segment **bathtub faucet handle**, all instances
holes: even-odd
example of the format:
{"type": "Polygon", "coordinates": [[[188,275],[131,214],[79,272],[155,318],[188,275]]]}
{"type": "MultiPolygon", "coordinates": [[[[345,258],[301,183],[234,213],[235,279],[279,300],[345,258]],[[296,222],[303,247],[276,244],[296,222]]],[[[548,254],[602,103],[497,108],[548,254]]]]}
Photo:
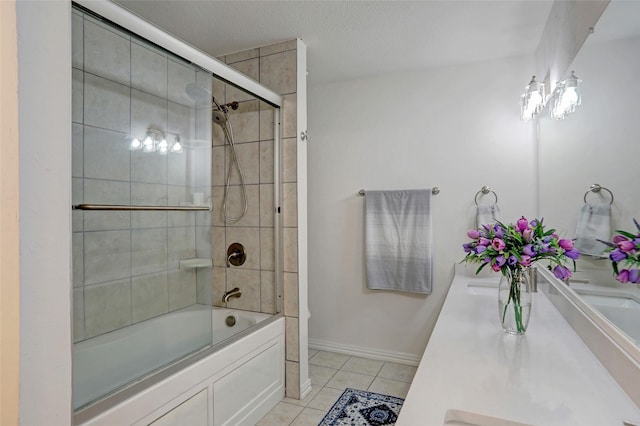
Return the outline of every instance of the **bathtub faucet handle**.
{"type": "Polygon", "coordinates": [[[223,294],[222,301],[224,303],[228,303],[229,299],[232,298],[238,298],[241,296],[242,292],[238,287],[236,287],[231,290],[228,291],[223,294]]]}

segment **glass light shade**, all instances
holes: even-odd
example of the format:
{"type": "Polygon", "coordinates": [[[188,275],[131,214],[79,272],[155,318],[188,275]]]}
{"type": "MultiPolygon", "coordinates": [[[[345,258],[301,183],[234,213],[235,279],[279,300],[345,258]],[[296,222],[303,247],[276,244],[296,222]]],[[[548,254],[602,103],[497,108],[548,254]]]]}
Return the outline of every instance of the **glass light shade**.
{"type": "Polygon", "coordinates": [[[524,121],[528,121],[536,117],[536,116],[543,108],[545,104],[545,89],[544,84],[539,83],[535,80],[535,76],[533,76],[529,84],[525,87],[525,91],[521,96],[521,119],[524,121]]]}
{"type": "Polygon", "coordinates": [[[146,152],[151,152],[155,151],[155,142],[153,138],[152,138],[150,134],[148,134],[142,144],[143,146],[143,151],[146,152]]]}
{"type": "Polygon", "coordinates": [[[129,145],[130,150],[138,150],[142,148],[142,142],[137,138],[133,138],[130,143],[130,147],[129,145]]]}
{"type": "Polygon", "coordinates": [[[157,147],[158,152],[162,154],[166,154],[167,153],[169,149],[169,145],[166,139],[166,138],[163,137],[158,144],[157,147]]]}
{"type": "Polygon", "coordinates": [[[581,81],[575,75],[573,70],[570,77],[563,81],[559,82],[557,90],[555,92],[555,97],[553,107],[551,110],[551,117],[557,119],[564,119],[566,115],[575,112],[576,107],[581,104],[581,97],[578,86],[581,81]]]}
{"type": "Polygon", "coordinates": [[[181,153],[183,152],[183,148],[181,143],[180,140],[180,135],[176,136],[174,144],[171,147],[171,152],[176,153],[181,153]]]}

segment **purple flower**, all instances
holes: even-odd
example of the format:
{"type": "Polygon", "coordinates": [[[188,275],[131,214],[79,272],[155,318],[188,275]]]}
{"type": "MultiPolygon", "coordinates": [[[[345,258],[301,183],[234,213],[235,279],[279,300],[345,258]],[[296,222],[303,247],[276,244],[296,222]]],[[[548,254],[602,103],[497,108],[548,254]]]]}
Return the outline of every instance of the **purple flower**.
{"type": "Polygon", "coordinates": [[[574,243],[572,240],[568,239],[561,239],[558,241],[558,245],[565,250],[569,250],[573,249],[574,245],[574,243]]]}
{"type": "Polygon", "coordinates": [[[501,268],[498,264],[494,264],[491,266],[494,272],[498,272],[502,269],[501,268]]]}
{"type": "Polygon", "coordinates": [[[473,243],[466,243],[464,244],[463,245],[464,250],[466,253],[470,253],[473,249],[473,243]]]}
{"type": "Polygon", "coordinates": [[[618,249],[623,252],[627,253],[632,251],[635,249],[635,245],[633,241],[627,240],[623,241],[621,241],[617,243],[618,249]]]}
{"type": "Polygon", "coordinates": [[[475,249],[475,253],[479,255],[480,254],[484,252],[487,248],[487,247],[482,245],[478,245],[475,249]]]}
{"type": "Polygon", "coordinates": [[[492,247],[498,251],[500,251],[504,249],[506,245],[504,241],[502,239],[498,238],[494,238],[491,243],[492,247]]]}
{"type": "Polygon", "coordinates": [[[532,227],[536,227],[538,225],[538,221],[535,219],[533,219],[530,223],[530,224],[532,227]]]}
{"type": "Polygon", "coordinates": [[[535,256],[536,252],[532,244],[528,244],[523,247],[523,253],[526,255],[531,256],[535,256]]]}
{"type": "Polygon", "coordinates": [[[495,264],[496,264],[501,267],[502,266],[505,264],[506,260],[504,256],[502,255],[498,255],[495,259],[495,264]]]}
{"type": "Polygon", "coordinates": [[[529,227],[529,225],[527,219],[523,216],[519,219],[518,220],[516,226],[519,232],[521,233],[529,227]]]}
{"type": "Polygon", "coordinates": [[[480,236],[480,232],[477,230],[469,230],[467,233],[468,237],[472,239],[478,239],[480,236]]]}
{"type": "Polygon", "coordinates": [[[571,277],[572,274],[570,270],[564,266],[558,265],[553,269],[553,271],[554,275],[558,278],[562,280],[565,280],[571,277]]]}
{"type": "Polygon", "coordinates": [[[622,283],[626,283],[629,282],[629,270],[624,269],[620,271],[616,277],[616,280],[622,283]]]}
{"type": "Polygon", "coordinates": [[[525,267],[527,267],[531,265],[531,258],[530,256],[525,254],[521,256],[520,264],[525,267]]]}
{"type": "Polygon", "coordinates": [[[613,237],[612,242],[616,244],[623,241],[627,241],[628,240],[627,237],[624,236],[619,234],[617,234],[613,237]]]}
{"type": "Polygon", "coordinates": [[[483,246],[487,246],[491,243],[489,239],[482,237],[478,240],[478,244],[483,246]]]}
{"type": "Polygon", "coordinates": [[[503,238],[504,236],[504,230],[499,224],[495,224],[493,229],[494,231],[495,236],[498,238],[503,238]]]}
{"type": "Polygon", "coordinates": [[[578,250],[574,248],[568,249],[570,250],[565,251],[564,255],[569,258],[575,260],[579,258],[580,254],[578,250]]]}
{"type": "Polygon", "coordinates": [[[522,233],[524,241],[527,242],[531,242],[533,238],[533,230],[531,229],[525,229],[522,233]]]}
{"type": "Polygon", "coordinates": [[[609,255],[610,260],[614,262],[619,262],[623,260],[627,257],[627,255],[619,250],[620,249],[614,249],[609,255]]]}
{"type": "Polygon", "coordinates": [[[640,271],[637,269],[631,269],[630,271],[629,269],[629,274],[628,279],[629,277],[629,282],[636,283],[640,283],[640,271]]]}
{"type": "Polygon", "coordinates": [[[514,266],[517,264],[518,260],[514,255],[510,255],[507,259],[507,264],[510,266],[514,266]]]}

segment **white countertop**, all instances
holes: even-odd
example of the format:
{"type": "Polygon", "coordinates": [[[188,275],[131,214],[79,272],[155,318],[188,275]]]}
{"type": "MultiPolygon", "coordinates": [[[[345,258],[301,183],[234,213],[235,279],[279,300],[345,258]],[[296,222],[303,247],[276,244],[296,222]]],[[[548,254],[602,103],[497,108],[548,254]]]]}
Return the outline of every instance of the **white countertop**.
{"type": "Polygon", "coordinates": [[[497,295],[498,274],[483,278],[464,275],[464,268],[457,268],[457,272],[398,419],[395,426],[432,426],[443,425],[447,410],[460,410],[540,426],[617,426],[627,419],[640,425],[640,410],[628,397],[542,292],[534,293],[531,317],[525,336],[514,336],[503,333],[498,320],[497,295]],[[469,286],[469,284],[493,284],[495,288],[469,286]]]}

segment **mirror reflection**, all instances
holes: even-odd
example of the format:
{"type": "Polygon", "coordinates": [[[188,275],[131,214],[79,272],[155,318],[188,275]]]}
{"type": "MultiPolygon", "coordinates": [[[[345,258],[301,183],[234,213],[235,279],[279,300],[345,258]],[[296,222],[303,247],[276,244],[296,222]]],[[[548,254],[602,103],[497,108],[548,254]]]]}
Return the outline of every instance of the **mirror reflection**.
{"type": "MultiPolygon", "coordinates": [[[[562,120],[551,119],[548,115],[539,120],[539,194],[540,210],[549,222],[556,224],[560,233],[572,237],[585,225],[585,206],[607,211],[606,205],[611,204],[609,217],[601,218],[586,226],[607,227],[612,237],[617,229],[637,234],[634,218],[640,220],[640,194],[638,190],[640,149],[640,122],[636,102],[640,97],[640,87],[637,80],[640,71],[640,2],[612,1],[603,14],[567,72],[567,77],[573,69],[582,81],[582,106],[562,120]],[[589,191],[595,183],[611,191],[589,191]]],[[[582,255],[577,264],[578,271],[569,283],[571,288],[622,330],[631,339],[640,345],[640,285],[631,283],[621,283],[614,278],[611,262],[606,254],[582,255]]]]}

